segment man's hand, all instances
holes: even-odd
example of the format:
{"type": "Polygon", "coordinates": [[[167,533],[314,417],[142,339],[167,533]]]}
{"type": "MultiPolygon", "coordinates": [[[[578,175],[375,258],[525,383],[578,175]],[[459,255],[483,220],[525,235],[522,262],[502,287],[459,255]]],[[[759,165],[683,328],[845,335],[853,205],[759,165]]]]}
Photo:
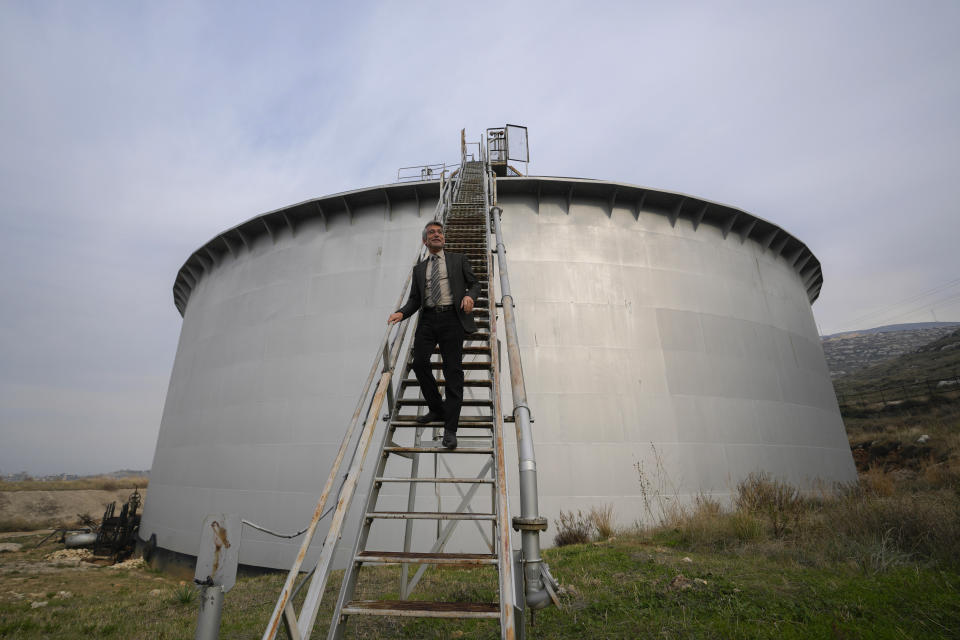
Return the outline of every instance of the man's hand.
{"type": "Polygon", "coordinates": [[[467,313],[471,313],[473,309],[474,305],[474,300],[469,296],[464,296],[461,304],[461,308],[467,313]]]}
{"type": "Polygon", "coordinates": [[[397,323],[403,320],[403,314],[399,312],[393,312],[388,318],[388,324],[392,325],[397,323]]]}

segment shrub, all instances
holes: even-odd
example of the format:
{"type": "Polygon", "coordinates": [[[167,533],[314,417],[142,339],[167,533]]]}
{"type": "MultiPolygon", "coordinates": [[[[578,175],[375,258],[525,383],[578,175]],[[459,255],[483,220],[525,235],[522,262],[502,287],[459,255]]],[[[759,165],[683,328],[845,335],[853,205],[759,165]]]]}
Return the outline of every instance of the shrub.
{"type": "Polygon", "coordinates": [[[590,541],[590,535],[592,528],[591,522],[589,516],[584,516],[579,510],[575,515],[572,511],[568,513],[561,510],[559,520],[555,521],[557,532],[554,538],[554,542],[556,546],[561,546],[584,543],[590,541]]]}
{"type": "Polygon", "coordinates": [[[802,497],[796,488],[782,481],[773,479],[766,472],[750,474],[738,484],[735,502],[737,510],[750,514],[762,515],[768,519],[775,537],[780,538],[785,534],[790,523],[797,523],[804,505],[802,497]]]}

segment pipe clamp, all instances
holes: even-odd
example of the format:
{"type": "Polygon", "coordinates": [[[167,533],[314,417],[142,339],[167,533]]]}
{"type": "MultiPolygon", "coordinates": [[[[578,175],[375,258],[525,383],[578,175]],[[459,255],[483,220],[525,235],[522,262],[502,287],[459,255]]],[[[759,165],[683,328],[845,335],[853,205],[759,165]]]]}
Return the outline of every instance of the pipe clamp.
{"type": "Polygon", "coordinates": [[[547,518],[541,517],[527,517],[516,516],[512,520],[514,530],[519,531],[546,531],[548,524],[547,518]]]}

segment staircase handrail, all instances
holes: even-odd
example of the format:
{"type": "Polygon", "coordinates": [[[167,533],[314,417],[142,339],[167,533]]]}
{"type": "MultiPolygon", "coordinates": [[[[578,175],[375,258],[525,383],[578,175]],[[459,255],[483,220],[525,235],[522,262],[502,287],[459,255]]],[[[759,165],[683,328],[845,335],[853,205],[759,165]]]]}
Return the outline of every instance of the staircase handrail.
{"type": "Polygon", "coordinates": [[[513,527],[521,532],[521,541],[525,589],[525,603],[533,609],[544,608],[552,602],[559,606],[559,601],[556,595],[557,584],[550,574],[546,563],[541,559],[539,532],[547,529],[547,520],[539,515],[536,464],[531,425],[531,413],[527,401],[512,292],[510,287],[505,250],[500,221],[502,210],[496,203],[496,181],[488,160],[485,164],[485,194],[496,243],[497,264],[500,278],[500,305],[502,309],[512,392],[514,406],[513,417],[516,428],[521,515],[513,518],[513,527]]]}

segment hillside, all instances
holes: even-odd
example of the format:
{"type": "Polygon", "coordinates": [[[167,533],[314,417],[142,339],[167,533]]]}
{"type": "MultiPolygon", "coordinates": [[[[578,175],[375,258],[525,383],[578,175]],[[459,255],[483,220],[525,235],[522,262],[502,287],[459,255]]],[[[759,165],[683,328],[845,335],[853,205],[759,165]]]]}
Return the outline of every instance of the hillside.
{"type": "Polygon", "coordinates": [[[906,323],[880,326],[868,329],[861,329],[820,336],[825,340],[849,338],[871,334],[893,332],[933,329],[956,327],[960,326],[959,322],[921,322],[917,323],[906,323]]]}
{"type": "MultiPolygon", "coordinates": [[[[854,394],[876,393],[881,389],[893,389],[901,394],[900,400],[915,393],[960,389],[960,330],[955,330],[950,333],[907,353],[844,376],[836,377],[833,382],[838,397],[854,394]]],[[[886,400],[894,399],[891,394],[886,400]]]]}
{"type": "Polygon", "coordinates": [[[822,346],[832,378],[839,378],[905,354],[912,353],[921,347],[956,331],[960,325],[953,323],[918,323],[911,325],[895,325],[822,337],[822,346]]]}

